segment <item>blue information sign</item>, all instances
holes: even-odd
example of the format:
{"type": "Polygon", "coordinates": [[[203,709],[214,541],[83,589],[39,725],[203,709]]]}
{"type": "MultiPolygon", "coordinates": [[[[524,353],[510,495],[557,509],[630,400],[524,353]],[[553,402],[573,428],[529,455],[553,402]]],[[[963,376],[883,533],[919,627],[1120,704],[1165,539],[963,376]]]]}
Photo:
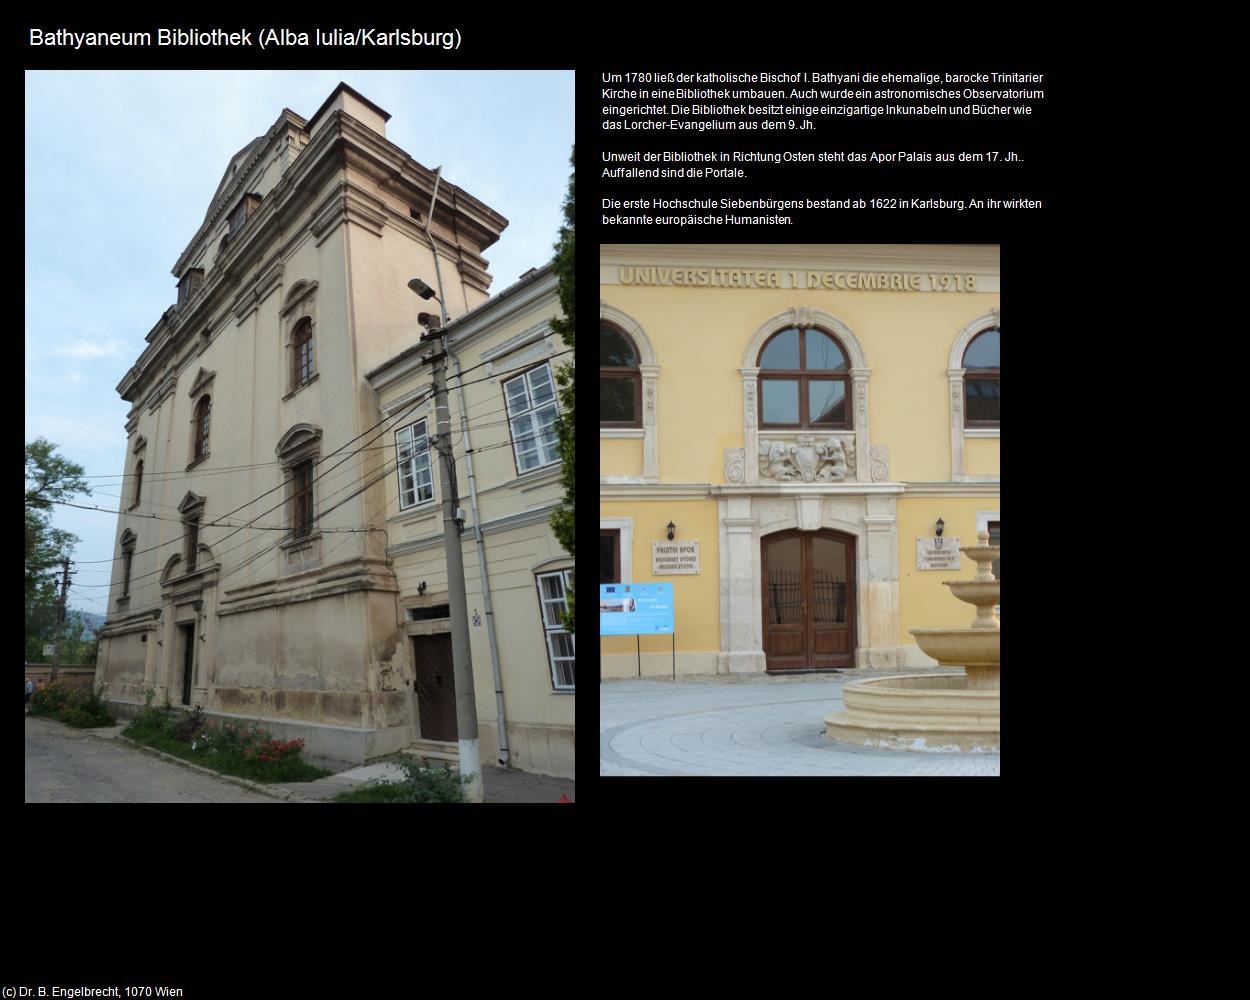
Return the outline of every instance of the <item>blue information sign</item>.
{"type": "Polygon", "coordinates": [[[643,583],[639,584],[600,584],[600,635],[614,635],[669,634],[674,633],[673,583],[643,583]]]}

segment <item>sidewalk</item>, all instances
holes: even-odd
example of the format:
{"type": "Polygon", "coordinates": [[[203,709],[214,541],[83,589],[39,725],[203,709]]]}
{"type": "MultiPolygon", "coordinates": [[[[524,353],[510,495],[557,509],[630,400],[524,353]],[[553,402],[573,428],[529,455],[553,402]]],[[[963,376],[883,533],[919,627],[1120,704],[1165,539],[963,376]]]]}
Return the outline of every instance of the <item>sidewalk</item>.
{"type": "MultiPolygon", "coordinates": [[[[403,772],[389,763],[361,765],[329,758],[306,756],[307,762],[332,772],[330,776],[311,782],[267,784],[218,773],[186,761],[122,739],[121,743],[178,765],[202,772],[275,798],[299,802],[326,801],[343,791],[358,788],[371,779],[398,776],[403,772]]],[[[575,780],[483,765],[483,790],[485,802],[557,803],[562,794],[575,803],[575,780]]],[[[81,731],[100,739],[117,740],[128,722],[116,726],[81,731]]]]}

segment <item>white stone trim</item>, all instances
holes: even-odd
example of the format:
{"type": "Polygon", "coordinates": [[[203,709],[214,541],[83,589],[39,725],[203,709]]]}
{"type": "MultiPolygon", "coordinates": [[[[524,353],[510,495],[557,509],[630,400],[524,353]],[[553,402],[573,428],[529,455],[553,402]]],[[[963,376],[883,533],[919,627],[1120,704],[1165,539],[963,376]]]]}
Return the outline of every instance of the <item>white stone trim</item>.
{"type": "Polygon", "coordinates": [[[977,533],[988,532],[988,523],[991,521],[1000,521],[999,511],[976,511],[976,517],[977,533]]]}
{"type": "Polygon", "coordinates": [[[601,427],[599,431],[599,435],[601,439],[643,439],[645,435],[645,430],[640,428],[607,428],[601,427]]]}
{"type": "Polygon", "coordinates": [[[621,583],[632,583],[632,562],[633,518],[600,518],[600,530],[620,530],[621,583]]]}
{"type": "Polygon", "coordinates": [[[642,383],[643,480],[649,482],[659,482],[658,435],[658,379],[660,371],[653,346],[643,327],[628,314],[600,299],[600,321],[606,321],[620,328],[632,339],[639,351],[639,367],[642,383]]]}
{"type": "Polygon", "coordinates": [[[964,353],[974,337],[987,329],[1000,328],[1000,309],[995,307],[987,313],[977,317],[964,327],[955,338],[949,355],[947,373],[951,439],[951,477],[954,482],[991,481],[998,478],[974,477],[967,475],[964,442],[965,438],[998,436],[996,428],[994,435],[977,433],[980,429],[965,429],[964,424],[964,383],[965,371],[962,367],[964,353]]]}
{"type": "MultiPolygon", "coordinates": [[[[816,327],[826,329],[838,339],[849,355],[849,385],[855,437],[855,481],[867,481],[869,477],[869,448],[868,385],[871,372],[862,346],[850,328],[836,317],[822,310],[806,306],[797,306],[770,318],[757,328],[744,350],[740,372],[742,379],[745,482],[749,484],[759,483],[759,421],[756,397],[760,370],[757,366],[760,351],[770,336],[791,326],[816,327]]],[[[809,435],[812,431],[794,431],[794,435],[809,435]]]]}
{"type": "Polygon", "coordinates": [[[962,435],[966,438],[1000,439],[1000,428],[965,428],[962,435]]]}

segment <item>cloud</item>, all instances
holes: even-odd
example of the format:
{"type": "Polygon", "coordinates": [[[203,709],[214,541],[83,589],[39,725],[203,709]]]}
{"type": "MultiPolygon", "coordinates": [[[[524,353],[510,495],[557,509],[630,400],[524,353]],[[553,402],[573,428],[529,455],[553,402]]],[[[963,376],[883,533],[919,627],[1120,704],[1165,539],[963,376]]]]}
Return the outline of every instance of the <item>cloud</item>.
{"type": "Polygon", "coordinates": [[[55,349],[54,353],[59,356],[83,359],[110,357],[120,357],[124,355],[125,345],[121,340],[112,340],[101,342],[80,339],[67,346],[55,349]]]}

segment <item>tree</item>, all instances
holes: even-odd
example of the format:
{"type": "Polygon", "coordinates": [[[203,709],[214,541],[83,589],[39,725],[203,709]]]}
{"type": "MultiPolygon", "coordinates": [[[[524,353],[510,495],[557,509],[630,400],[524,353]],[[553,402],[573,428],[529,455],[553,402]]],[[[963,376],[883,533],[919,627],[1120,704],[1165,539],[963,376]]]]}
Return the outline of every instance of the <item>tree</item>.
{"type": "MultiPolygon", "coordinates": [[[[563,501],[552,515],[551,522],[556,538],[571,556],[575,556],[575,419],[574,363],[571,359],[557,371],[561,412],[556,424],[562,468],[563,501]]],[[[574,349],[575,283],[575,212],[574,208],[575,148],[569,162],[574,171],[571,175],[564,210],[565,221],[561,229],[551,270],[557,275],[562,317],[551,322],[552,329],[561,335],[567,347],[574,349]]],[[[565,625],[568,632],[574,632],[574,594],[570,590],[565,625]]]]}
{"type": "Polygon", "coordinates": [[[57,446],[41,438],[25,445],[25,570],[26,652],[29,659],[33,650],[40,655],[43,641],[51,641],[55,634],[59,599],[58,581],[61,562],[71,554],[78,539],[72,533],[51,527],[53,504],[81,493],[91,493],[83,477],[83,468],[54,453],[57,446]]]}

